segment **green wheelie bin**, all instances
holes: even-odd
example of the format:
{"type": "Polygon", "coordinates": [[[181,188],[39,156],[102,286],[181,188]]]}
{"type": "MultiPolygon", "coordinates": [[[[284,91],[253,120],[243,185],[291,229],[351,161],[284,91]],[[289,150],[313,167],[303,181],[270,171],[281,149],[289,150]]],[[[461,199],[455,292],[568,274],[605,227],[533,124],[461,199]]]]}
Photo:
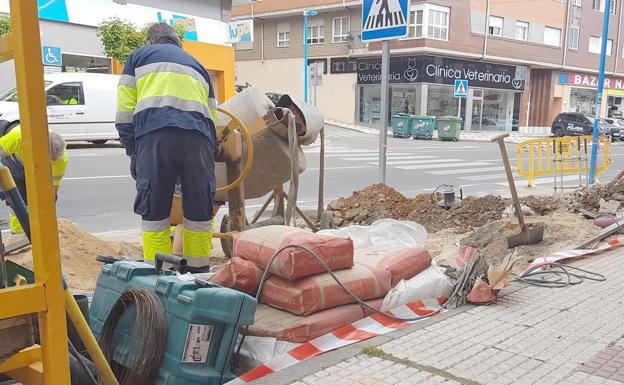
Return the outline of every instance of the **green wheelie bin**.
{"type": "Polygon", "coordinates": [[[445,116],[443,117],[438,117],[436,123],[438,134],[438,139],[441,141],[458,141],[460,136],[462,120],[461,118],[449,116],[445,116]]]}
{"type": "Polygon", "coordinates": [[[393,115],[391,121],[393,133],[393,137],[397,137],[408,138],[412,136],[413,122],[413,116],[409,114],[405,113],[398,113],[393,115]]]}
{"type": "Polygon", "coordinates": [[[436,118],[431,116],[413,116],[413,123],[412,134],[414,140],[419,139],[424,139],[431,140],[432,138],[436,123],[436,118]]]}

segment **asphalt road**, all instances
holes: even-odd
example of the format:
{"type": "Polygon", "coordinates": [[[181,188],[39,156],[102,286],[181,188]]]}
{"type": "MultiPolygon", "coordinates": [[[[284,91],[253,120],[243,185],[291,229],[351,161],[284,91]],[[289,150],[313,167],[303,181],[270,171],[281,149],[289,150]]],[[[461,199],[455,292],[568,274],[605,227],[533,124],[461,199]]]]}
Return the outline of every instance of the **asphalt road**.
{"type": "MultiPolygon", "coordinates": [[[[138,229],[140,225],[140,218],[132,212],[134,196],[134,182],[128,172],[129,161],[123,149],[115,141],[102,146],[87,144],[70,144],[69,149],[70,160],[57,205],[59,217],[68,218],[90,232],[120,231],[138,229]]],[[[442,183],[461,185],[465,195],[493,193],[506,193],[508,189],[498,147],[492,143],[462,141],[458,142],[418,141],[407,139],[388,138],[388,155],[387,184],[409,196],[432,191],[442,183]]],[[[353,192],[378,181],[377,151],[379,147],[377,136],[357,132],[330,126],[326,128],[325,204],[337,197],[349,195],[353,192]]],[[[319,171],[319,146],[318,142],[304,149],[309,167],[300,179],[299,202],[303,208],[316,208],[319,171]]],[[[624,143],[612,146],[613,167],[599,179],[609,181],[624,164],[624,143]]],[[[552,191],[552,177],[538,179],[538,185],[542,191],[552,191]]],[[[515,144],[509,143],[507,149],[513,165],[516,159],[515,144]]],[[[249,216],[261,204],[262,200],[248,201],[249,216]]],[[[578,184],[578,176],[566,176],[566,185],[578,184]]],[[[526,186],[525,178],[517,177],[518,186],[526,186]]],[[[1,208],[0,215],[6,219],[6,208],[1,208]]]]}

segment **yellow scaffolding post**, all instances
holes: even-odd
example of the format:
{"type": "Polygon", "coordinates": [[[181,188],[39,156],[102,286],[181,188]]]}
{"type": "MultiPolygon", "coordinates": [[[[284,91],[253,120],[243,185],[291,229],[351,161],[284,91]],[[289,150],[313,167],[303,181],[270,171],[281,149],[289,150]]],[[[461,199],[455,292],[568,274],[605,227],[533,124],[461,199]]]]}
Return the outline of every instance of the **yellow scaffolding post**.
{"type": "Polygon", "coordinates": [[[10,60],[11,52],[15,62],[17,87],[23,139],[23,148],[26,182],[28,192],[29,212],[35,279],[35,284],[0,290],[0,319],[38,312],[41,346],[23,350],[0,365],[0,371],[26,384],[65,385],[70,384],[69,361],[65,310],[53,186],[51,179],[46,109],[37,0],[10,0],[12,34],[0,44],[2,61],[10,60]]]}

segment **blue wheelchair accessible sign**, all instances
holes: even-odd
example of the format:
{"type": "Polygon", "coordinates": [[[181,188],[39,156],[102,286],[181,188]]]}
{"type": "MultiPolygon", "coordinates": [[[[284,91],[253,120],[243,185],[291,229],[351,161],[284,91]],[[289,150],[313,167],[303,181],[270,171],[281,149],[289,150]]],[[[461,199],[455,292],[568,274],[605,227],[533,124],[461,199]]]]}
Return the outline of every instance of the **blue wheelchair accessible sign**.
{"type": "Polygon", "coordinates": [[[362,30],[361,41],[369,41],[393,39],[407,36],[408,30],[408,0],[363,0],[362,17],[362,30]]]}
{"type": "Polygon", "coordinates": [[[47,66],[62,66],[62,52],[60,47],[48,46],[42,46],[42,54],[43,64],[47,66]]]}

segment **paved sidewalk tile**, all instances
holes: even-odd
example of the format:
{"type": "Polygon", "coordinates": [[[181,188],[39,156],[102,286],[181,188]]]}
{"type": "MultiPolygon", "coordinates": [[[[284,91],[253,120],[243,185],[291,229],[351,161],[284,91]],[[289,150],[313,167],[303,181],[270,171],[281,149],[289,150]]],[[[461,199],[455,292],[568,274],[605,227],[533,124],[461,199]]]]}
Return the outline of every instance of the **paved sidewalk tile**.
{"type": "Polygon", "coordinates": [[[552,289],[529,286],[508,294],[490,306],[476,307],[409,333],[377,347],[382,358],[361,354],[302,379],[296,385],[329,384],[386,384],[390,385],[417,384],[540,384],[601,384],[612,385],[624,383],[624,305],[624,252],[619,249],[608,253],[592,257],[576,265],[606,276],[605,282],[586,281],[581,284],[559,289],[552,289]]]}

